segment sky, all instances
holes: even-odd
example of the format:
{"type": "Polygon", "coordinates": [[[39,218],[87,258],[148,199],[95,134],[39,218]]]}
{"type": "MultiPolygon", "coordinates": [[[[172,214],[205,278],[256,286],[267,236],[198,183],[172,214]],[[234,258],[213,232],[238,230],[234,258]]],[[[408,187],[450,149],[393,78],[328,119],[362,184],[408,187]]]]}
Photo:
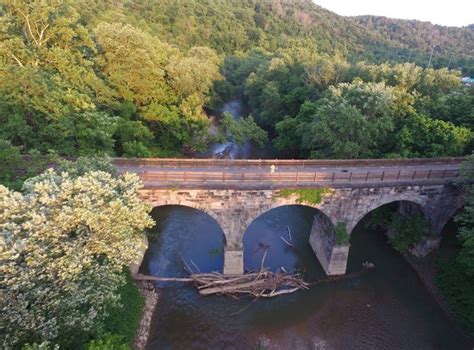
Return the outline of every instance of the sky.
{"type": "Polygon", "coordinates": [[[344,16],[367,15],[374,15],[405,19],[415,19],[450,26],[464,26],[474,23],[474,0],[312,0],[317,4],[331,11],[344,16]]]}

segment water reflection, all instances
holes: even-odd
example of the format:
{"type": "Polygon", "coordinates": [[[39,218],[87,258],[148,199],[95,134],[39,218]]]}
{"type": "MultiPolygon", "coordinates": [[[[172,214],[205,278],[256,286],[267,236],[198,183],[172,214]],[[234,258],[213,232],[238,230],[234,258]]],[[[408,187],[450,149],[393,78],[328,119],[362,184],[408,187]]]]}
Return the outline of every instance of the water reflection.
{"type": "MultiPolygon", "coordinates": [[[[261,338],[270,339],[270,349],[313,349],[316,344],[328,349],[470,349],[468,342],[449,322],[400,255],[387,244],[384,235],[366,228],[363,221],[356,229],[352,237],[348,267],[350,272],[359,271],[362,261],[375,262],[375,271],[350,279],[316,285],[309,290],[269,300],[254,301],[248,298],[236,300],[219,296],[201,297],[192,286],[171,284],[161,289],[159,304],[155,313],[148,349],[254,349],[261,338]]],[[[142,268],[145,272],[169,276],[184,275],[183,266],[176,252],[180,251],[185,259],[192,259],[204,272],[222,268],[222,255],[212,256],[209,252],[223,243],[222,232],[216,223],[206,215],[184,207],[164,207],[154,211],[153,215],[160,224],[155,228],[161,234],[150,240],[150,247],[142,268]]],[[[320,274],[321,269],[309,247],[303,243],[309,234],[314,213],[312,208],[294,206],[278,208],[262,216],[253,223],[246,234],[246,267],[251,268],[260,263],[260,255],[251,256],[254,243],[261,240],[275,249],[266,262],[273,270],[281,266],[301,270],[315,278],[320,274]],[[296,252],[284,248],[280,236],[286,232],[288,224],[300,250],[296,252]]]]}

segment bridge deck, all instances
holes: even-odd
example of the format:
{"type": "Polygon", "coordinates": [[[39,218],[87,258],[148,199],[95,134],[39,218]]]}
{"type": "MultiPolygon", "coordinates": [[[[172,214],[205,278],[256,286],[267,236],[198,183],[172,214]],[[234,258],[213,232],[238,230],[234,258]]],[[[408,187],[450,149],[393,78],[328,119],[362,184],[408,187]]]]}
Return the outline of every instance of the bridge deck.
{"type": "Polygon", "coordinates": [[[463,158],[442,158],[436,159],[370,160],[228,160],[202,159],[114,159],[114,163],[121,172],[133,172],[138,174],[144,182],[146,188],[249,188],[254,189],[296,187],[356,187],[405,185],[438,184],[455,181],[459,175],[459,168],[463,158]],[[272,172],[272,165],[276,166],[272,172]]]}

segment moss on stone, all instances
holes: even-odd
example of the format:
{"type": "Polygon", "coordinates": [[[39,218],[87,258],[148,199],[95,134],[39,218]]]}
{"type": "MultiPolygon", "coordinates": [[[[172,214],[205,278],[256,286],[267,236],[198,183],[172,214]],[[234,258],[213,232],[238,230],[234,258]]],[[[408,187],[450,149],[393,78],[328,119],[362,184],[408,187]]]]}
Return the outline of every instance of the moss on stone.
{"type": "Polygon", "coordinates": [[[349,243],[350,237],[347,231],[345,223],[339,222],[337,224],[335,228],[336,242],[337,245],[346,245],[349,243]]]}
{"type": "Polygon", "coordinates": [[[282,189],[279,193],[279,197],[288,197],[292,195],[297,195],[296,203],[301,203],[320,204],[325,194],[332,193],[335,191],[328,188],[312,188],[308,189],[282,189]]]}

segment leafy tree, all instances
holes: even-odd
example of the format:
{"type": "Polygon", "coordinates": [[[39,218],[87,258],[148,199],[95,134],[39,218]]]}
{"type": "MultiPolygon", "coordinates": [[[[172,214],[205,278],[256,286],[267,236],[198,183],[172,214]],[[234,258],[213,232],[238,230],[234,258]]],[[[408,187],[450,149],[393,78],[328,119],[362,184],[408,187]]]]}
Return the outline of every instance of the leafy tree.
{"type": "Polygon", "coordinates": [[[25,183],[23,195],[0,186],[0,226],[2,234],[1,253],[2,257],[1,272],[0,306],[2,311],[0,319],[4,347],[15,346],[28,341],[53,340],[67,346],[89,333],[99,331],[108,307],[118,302],[117,288],[125,282],[121,270],[140,257],[139,252],[143,247],[140,232],[153,224],[147,213],[149,209],[138,199],[137,192],[141,183],[136,175],[125,174],[115,178],[106,172],[94,171],[73,178],[67,172],[57,173],[51,169],[25,183]]]}
{"type": "Polygon", "coordinates": [[[250,115],[246,118],[234,119],[230,113],[225,112],[222,117],[221,124],[221,129],[220,131],[222,139],[228,138],[240,145],[244,143],[247,139],[254,142],[261,147],[268,141],[267,133],[256,124],[252,116],[250,115]]]}
{"type": "Polygon", "coordinates": [[[0,139],[0,169],[2,169],[0,172],[0,183],[10,188],[17,189],[21,187],[21,181],[19,181],[16,173],[17,167],[21,160],[20,150],[18,147],[12,146],[10,142],[0,139]]]}
{"type": "Polygon", "coordinates": [[[134,141],[124,142],[123,147],[124,150],[123,155],[125,157],[135,157],[144,158],[151,157],[152,153],[151,152],[142,142],[136,141],[134,141]]]}
{"type": "Polygon", "coordinates": [[[462,127],[457,127],[451,123],[440,120],[432,119],[426,116],[417,114],[413,114],[404,120],[401,129],[396,136],[397,142],[397,150],[399,154],[405,157],[432,157],[453,156],[462,155],[465,148],[469,143],[472,137],[469,129],[462,127]]]}

